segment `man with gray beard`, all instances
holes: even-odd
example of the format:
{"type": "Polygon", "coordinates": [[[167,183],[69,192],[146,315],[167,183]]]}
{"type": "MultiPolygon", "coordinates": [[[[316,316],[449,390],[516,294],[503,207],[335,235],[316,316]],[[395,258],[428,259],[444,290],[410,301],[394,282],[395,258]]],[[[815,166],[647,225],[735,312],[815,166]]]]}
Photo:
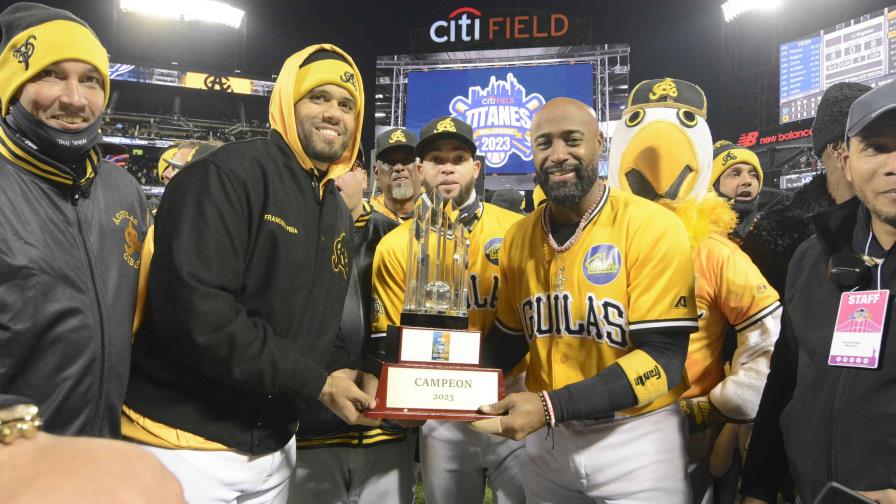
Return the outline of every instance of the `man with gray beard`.
{"type": "Polygon", "coordinates": [[[370,203],[374,210],[399,223],[404,221],[412,216],[415,200],[420,193],[421,183],[421,176],[416,164],[415,149],[417,142],[417,136],[409,130],[400,127],[389,129],[376,137],[376,158],[374,166],[377,183],[382,189],[382,194],[370,198],[370,203]]]}

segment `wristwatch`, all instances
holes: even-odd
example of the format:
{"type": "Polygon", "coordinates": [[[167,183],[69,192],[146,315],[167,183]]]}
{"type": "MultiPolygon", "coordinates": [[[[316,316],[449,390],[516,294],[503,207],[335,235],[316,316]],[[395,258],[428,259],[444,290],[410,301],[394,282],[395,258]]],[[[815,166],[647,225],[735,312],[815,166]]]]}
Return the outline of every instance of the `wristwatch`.
{"type": "Polygon", "coordinates": [[[28,403],[21,403],[4,407],[0,407],[0,442],[6,445],[10,444],[20,437],[31,438],[35,436],[40,429],[43,423],[36,405],[28,403]]]}

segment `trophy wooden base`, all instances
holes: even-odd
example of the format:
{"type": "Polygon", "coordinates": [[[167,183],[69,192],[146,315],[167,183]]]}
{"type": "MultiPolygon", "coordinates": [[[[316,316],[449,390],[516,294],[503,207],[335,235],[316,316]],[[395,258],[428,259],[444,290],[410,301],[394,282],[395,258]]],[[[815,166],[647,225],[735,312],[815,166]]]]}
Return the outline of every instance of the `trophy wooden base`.
{"type": "Polygon", "coordinates": [[[496,402],[505,396],[502,370],[473,367],[447,367],[443,365],[409,364],[387,364],[383,366],[376,395],[377,407],[364,413],[368,417],[386,419],[421,420],[476,421],[495,417],[477,412],[480,405],[496,402]]]}

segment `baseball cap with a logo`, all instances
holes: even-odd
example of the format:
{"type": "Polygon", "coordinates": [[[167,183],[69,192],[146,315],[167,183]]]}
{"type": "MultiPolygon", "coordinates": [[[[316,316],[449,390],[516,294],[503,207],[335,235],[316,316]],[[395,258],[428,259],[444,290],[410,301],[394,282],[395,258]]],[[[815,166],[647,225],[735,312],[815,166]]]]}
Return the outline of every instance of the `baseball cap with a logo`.
{"type": "Polygon", "coordinates": [[[405,128],[398,127],[387,130],[376,137],[375,141],[376,157],[378,160],[380,155],[389,149],[397,147],[404,147],[409,148],[413,151],[417,144],[417,136],[411,131],[405,128]]]}
{"type": "Polygon", "coordinates": [[[857,135],[874,120],[889,111],[896,109],[896,80],[885,85],[877,87],[868,92],[856,100],[850,107],[846,127],[846,139],[857,135]]]}
{"type": "Polygon", "coordinates": [[[432,120],[421,128],[420,135],[420,139],[416,147],[416,156],[422,159],[430,145],[435,142],[442,139],[451,138],[457,140],[469,148],[471,155],[475,155],[477,150],[476,145],[473,139],[473,131],[471,125],[459,119],[449,116],[444,116],[432,120]]]}

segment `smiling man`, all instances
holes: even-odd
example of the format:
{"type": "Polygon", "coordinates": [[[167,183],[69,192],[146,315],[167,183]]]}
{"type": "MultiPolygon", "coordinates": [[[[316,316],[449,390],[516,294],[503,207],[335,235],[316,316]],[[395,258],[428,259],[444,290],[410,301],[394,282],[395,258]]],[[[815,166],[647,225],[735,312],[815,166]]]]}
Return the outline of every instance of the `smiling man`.
{"type": "Polygon", "coordinates": [[[88,436],[119,437],[118,417],[126,386],[130,351],[130,327],[134,311],[139,259],[149,214],[140,186],[134,178],[110,163],[102,162],[97,147],[101,117],[108,95],[109,77],[106,50],[86,24],[66,11],[20,2],[0,14],[3,52],[0,64],[0,96],[3,118],[0,125],[0,226],[3,242],[0,264],[0,394],[22,395],[32,400],[44,414],[46,430],[55,433],[88,436]]]}
{"type": "Polygon", "coordinates": [[[510,394],[496,404],[483,406],[484,413],[500,415],[500,435],[524,441],[528,462],[523,472],[526,503],[581,503],[588,502],[665,503],[685,504],[691,500],[686,471],[685,424],[676,400],[688,386],[684,366],[690,333],[697,329],[694,290],[694,274],[685,227],[671,212],[654,203],[608,186],[598,179],[598,160],[605,141],[592,108],[568,97],[549,101],[534,115],[530,132],[537,180],[548,201],[507,230],[499,259],[501,288],[495,322],[485,340],[484,365],[509,371],[529,354],[526,381],[528,391],[510,394]]]}
{"type": "Polygon", "coordinates": [[[109,94],[109,67],[106,50],[91,29],[72,13],[33,3],[16,3],[0,13],[0,100],[3,118],[0,122],[0,327],[0,493],[4,502],[182,502],[177,482],[154,457],[128,443],[95,437],[120,438],[119,418],[126,387],[130,357],[130,344],[140,255],[148,221],[148,210],[139,184],[129,173],[102,159],[97,146],[102,113],[109,94]]]}
{"type": "Polygon", "coordinates": [[[190,165],[169,183],[157,213],[154,254],[149,275],[146,315],[135,336],[132,370],[122,420],[123,434],[156,454],[180,478],[189,502],[240,502],[251,496],[253,502],[286,502],[295,468],[295,439],[301,402],[318,400],[349,424],[378,424],[360,414],[375,401],[358,388],[359,373],[345,368],[347,357],[338,337],[340,316],[349,283],[353,225],[335,180],[349,170],[360,144],[363,90],[358,70],[347,54],[332,45],[314,45],[289,57],[280,72],[270,100],[270,137],[226,145],[190,165]]]}
{"type": "Polygon", "coordinates": [[[892,257],[896,238],[896,83],[889,83],[867,92],[853,103],[849,110],[842,158],[844,174],[858,196],[810,217],[815,234],[797,249],[788,271],[782,329],[771,360],[771,369],[762,397],[743,473],[741,491],[744,503],[775,502],[777,490],[788,466],[802,502],[814,502],[829,480],[866,494],[873,502],[896,503],[896,453],[892,448],[896,438],[892,426],[896,420],[896,411],[890,406],[896,394],[896,330],[892,291],[896,277],[896,260],[892,257]]]}

